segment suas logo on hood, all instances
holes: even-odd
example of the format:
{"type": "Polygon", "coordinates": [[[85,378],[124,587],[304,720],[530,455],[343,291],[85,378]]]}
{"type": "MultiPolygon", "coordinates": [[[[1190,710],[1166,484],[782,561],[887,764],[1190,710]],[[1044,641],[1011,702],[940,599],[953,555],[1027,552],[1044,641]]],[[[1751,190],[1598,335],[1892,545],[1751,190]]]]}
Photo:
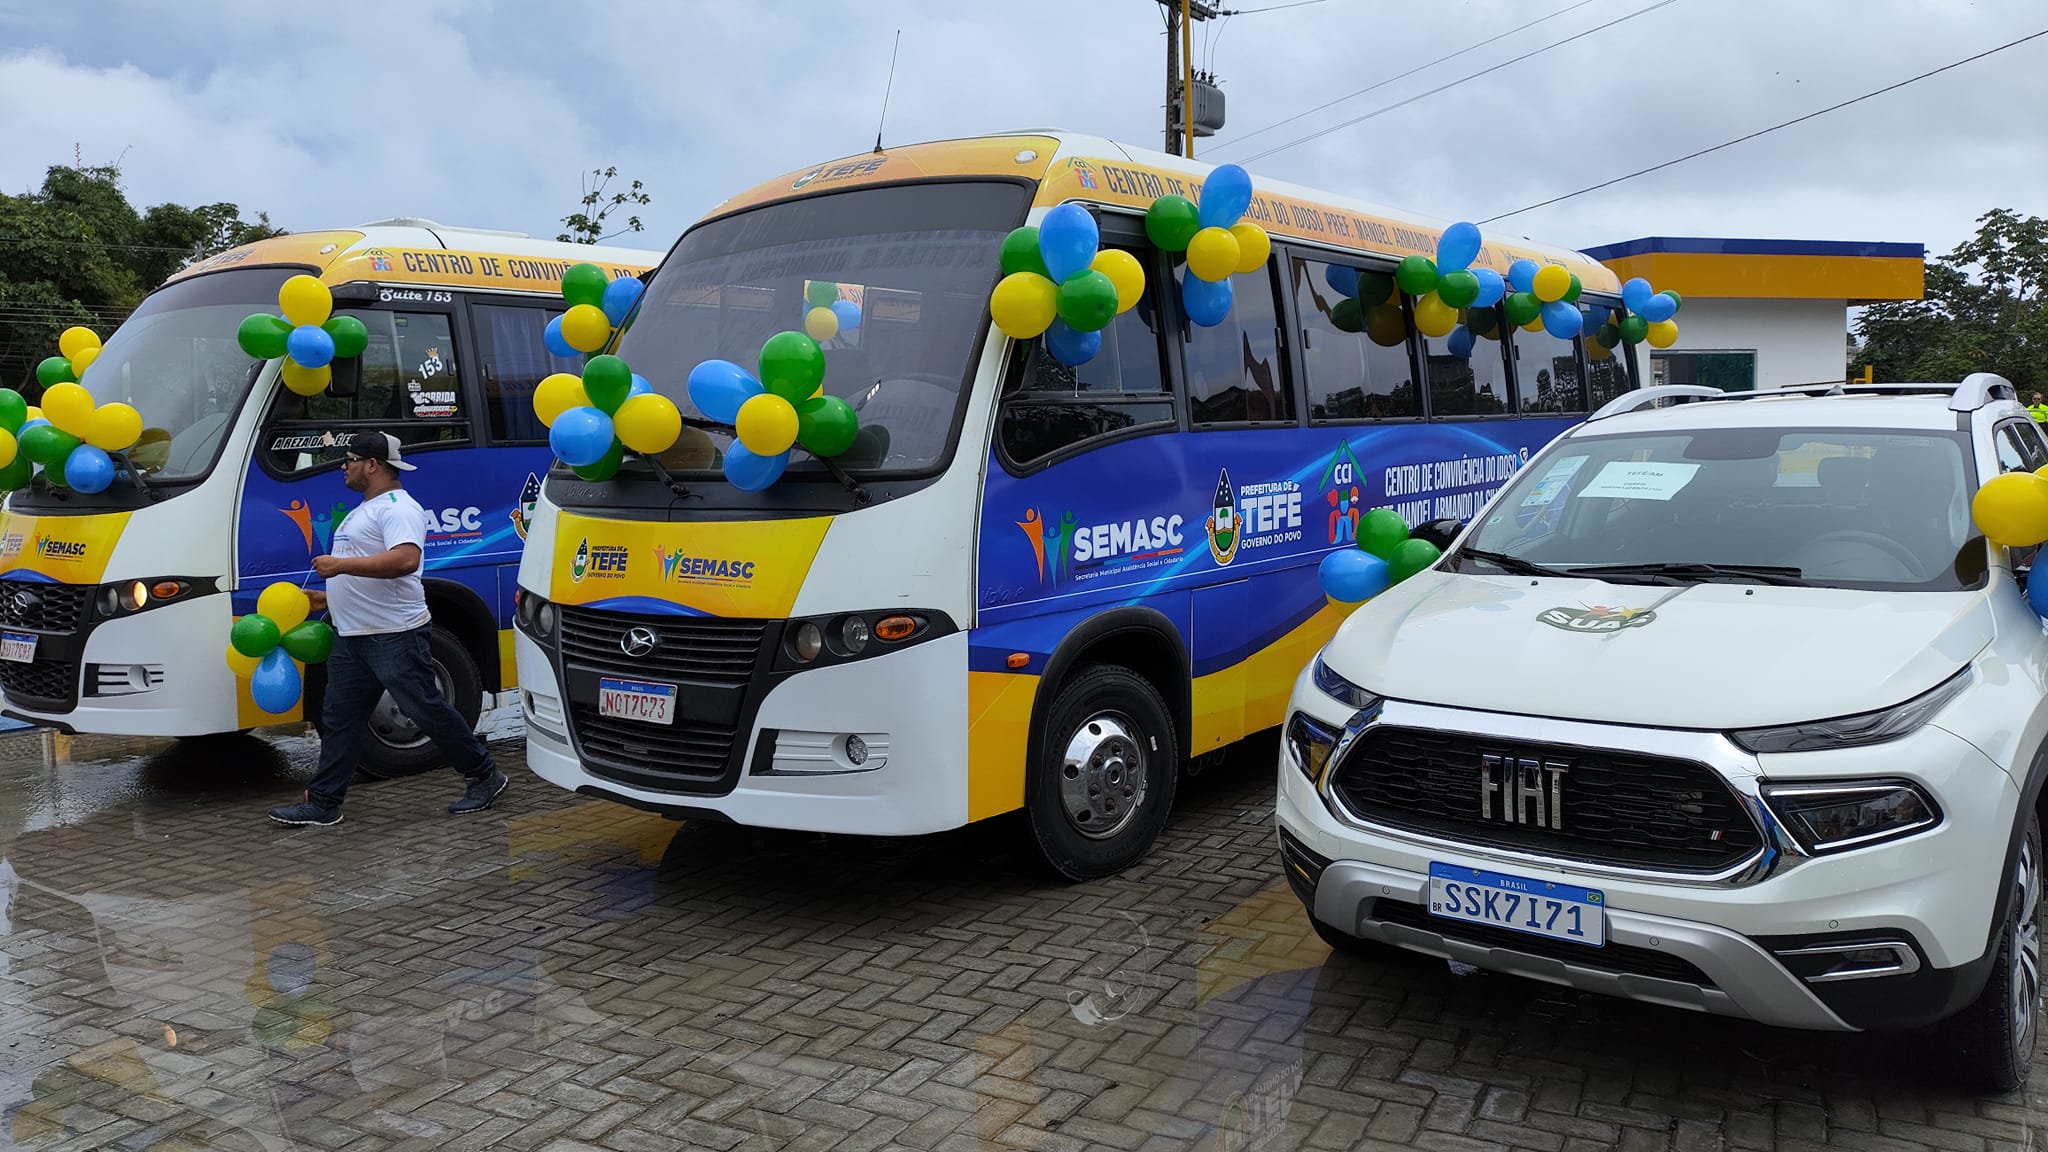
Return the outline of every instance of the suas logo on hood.
{"type": "Polygon", "coordinates": [[[1626,629],[1646,626],[1655,621],[1656,615],[1653,610],[1644,608],[1623,608],[1599,606],[1583,606],[1579,608],[1552,607],[1539,613],[1537,618],[1542,622],[1565,631],[1588,633],[1613,633],[1626,629]]]}

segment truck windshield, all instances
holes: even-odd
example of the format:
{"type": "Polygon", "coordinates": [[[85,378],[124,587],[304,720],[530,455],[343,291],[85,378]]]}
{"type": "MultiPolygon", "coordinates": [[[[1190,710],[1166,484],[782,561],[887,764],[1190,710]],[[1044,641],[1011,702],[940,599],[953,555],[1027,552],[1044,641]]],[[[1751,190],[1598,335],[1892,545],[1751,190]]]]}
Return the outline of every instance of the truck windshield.
{"type": "MultiPolygon", "coordinates": [[[[828,307],[837,329],[825,341],[825,393],[846,399],[857,413],[863,436],[838,462],[850,471],[909,473],[930,469],[946,459],[956,415],[999,270],[996,257],[1004,234],[1023,219],[1030,191],[1020,184],[988,182],[923,184],[844,192],[771,205],[704,225],[686,236],[656,274],[618,353],[690,417],[704,418],[687,397],[687,377],[698,362],[724,358],[755,371],[761,345],[780,330],[804,330],[813,308],[828,307]]],[[[731,437],[688,430],[667,463],[681,471],[710,471],[731,437]]],[[[799,448],[788,465],[793,472],[822,467],[799,448]]]]}

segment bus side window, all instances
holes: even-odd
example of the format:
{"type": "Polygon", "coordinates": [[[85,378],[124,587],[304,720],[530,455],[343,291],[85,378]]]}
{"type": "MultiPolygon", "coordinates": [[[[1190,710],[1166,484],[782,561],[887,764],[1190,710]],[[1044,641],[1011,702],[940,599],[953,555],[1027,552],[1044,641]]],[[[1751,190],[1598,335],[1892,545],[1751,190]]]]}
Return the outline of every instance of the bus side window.
{"type": "MultiPolygon", "coordinates": [[[[1628,369],[1628,345],[1620,344],[1611,349],[1603,347],[1588,335],[1582,342],[1586,366],[1588,411],[1594,411],[1633,388],[1628,369]]],[[[1606,322],[1607,309],[1597,307],[1587,322],[1596,326],[1606,322]]]]}
{"type": "Polygon", "coordinates": [[[321,394],[306,399],[279,387],[266,421],[263,444],[264,461],[272,471],[290,474],[333,465],[342,458],[350,432],[366,428],[391,432],[409,449],[429,444],[466,442],[469,436],[451,314],[434,312],[407,313],[353,308],[342,313],[361,319],[370,335],[360,362],[360,384],[355,396],[343,398],[321,394]]]}
{"type": "Polygon", "coordinates": [[[1514,331],[1511,347],[1515,365],[1515,388],[1519,412],[1526,414],[1580,413],[1585,411],[1577,339],[1560,339],[1545,331],[1532,332],[1519,328],[1514,331]]]}
{"type": "Polygon", "coordinates": [[[1074,368],[1059,363],[1036,340],[1025,362],[1021,384],[1006,397],[1001,417],[1000,440],[1003,452],[1012,463],[1028,464],[1075,445],[1145,427],[1170,429],[1176,425],[1173,398],[1162,360],[1158,268],[1149,251],[1131,251],[1146,268],[1146,285],[1139,303],[1102,330],[1102,346],[1094,358],[1074,368]]]}
{"type": "MultiPolygon", "coordinates": [[[[1195,326],[1183,313],[1179,317],[1192,424],[1295,423],[1294,396],[1279,347],[1280,328],[1270,261],[1265,268],[1231,277],[1233,297],[1229,314],[1215,327],[1195,326]]],[[[1187,273],[1184,265],[1174,276],[1174,286],[1187,273]]]]}
{"type": "Polygon", "coordinates": [[[1469,351],[1461,355],[1465,341],[1454,332],[1447,337],[1422,337],[1423,358],[1430,391],[1430,411],[1432,418],[1504,415],[1511,413],[1505,350],[1506,321],[1498,305],[1487,309],[1472,310],[1480,315],[1472,335],[1469,351]]]}
{"type": "Polygon", "coordinates": [[[1422,412],[1408,345],[1408,321],[1389,269],[1367,269],[1295,257],[1289,260],[1296,310],[1302,328],[1301,346],[1310,421],[1367,420],[1420,417],[1422,412]],[[1362,276],[1367,277],[1362,291],[1354,286],[1362,276]],[[1362,305],[1363,298],[1376,301],[1370,309],[1362,305]]]}
{"type": "Polygon", "coordinates": [[[495,444],[545,444],[549,433],[533,409],[532,396],[540,380],[553,373],[581,374],[581,360],[555,357],[544,345],[545,325],[560,312],[536,307],[475,304],[471,313],[480,355],[489,434],[495,444]]]}

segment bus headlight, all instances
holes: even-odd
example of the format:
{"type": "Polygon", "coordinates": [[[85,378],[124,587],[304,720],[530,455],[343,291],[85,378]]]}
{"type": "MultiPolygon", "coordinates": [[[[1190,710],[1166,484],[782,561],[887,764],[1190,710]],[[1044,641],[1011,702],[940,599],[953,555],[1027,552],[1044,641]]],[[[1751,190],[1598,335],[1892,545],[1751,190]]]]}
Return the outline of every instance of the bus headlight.
{"type": "Polygon", "coordinates": [[[99,613],[104,618],[116,617],[184,599],[195,594],[214,591],[218,586],[214,581],[166,577],[149,580],[136,580],[102,585],[94,602],[99,613]]]}
{"type": "Polygon", "coordinates": [[[951,634],[959,630],[945,613],[902,609],[832,613],[828,615],[792,618],[785,623],[775,665],[782,670],[833,664],[877,656],[927,640],[951,634]]]}
{"type": "Polygon", "coordinates": [[[551,642],[558,622],[558,608],[545,598],[534,593],[521,589],[516,592],[515,623],[519,629],[535,640],[544,643],[551,642]]]}
{"type": "Polygon", "coordinates": [[[860,616],[849,616],[843,622],[840,629],[840,639],[843,650],[846,654],[856,656],[860,654],[867,645],[870,633],[868,623],[860,616]]]}
{"type": "Polygon", "coordinates": [[[792,639],[792,652],[799,661],[807,663],[817,659],[824,649],[823,633],[818,625],[810,621],[804,621],[795,629],[792,639]]]}

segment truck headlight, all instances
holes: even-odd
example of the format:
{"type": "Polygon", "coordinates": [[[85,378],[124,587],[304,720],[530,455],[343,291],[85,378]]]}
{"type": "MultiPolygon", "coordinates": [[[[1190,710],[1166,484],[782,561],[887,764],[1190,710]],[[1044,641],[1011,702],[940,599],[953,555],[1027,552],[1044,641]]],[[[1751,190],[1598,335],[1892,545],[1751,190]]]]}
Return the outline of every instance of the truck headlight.
{"type": "Polygon", "coordinates": [[[1767,804],[1801,846],[1812,855],[1838,852],[1908,836],[1936,826],[1942,817],[1932,798],[1908,781],[1864,781],[1787,783],[1765,784],[1760,791],[1767,804]]]}
{"type": "Polygon", "coordinates": [[[1317,689],[1326,695],[1352,708],[1360,710],[1374,707],[1380,703],[1379,697],[1349,682],[1329,668],[1319,652],[1313,662],[1312,678],[1317,689]]]}
{"type": "Polygon", "coordinates": [[[1289,759],[1314,787],[1318,785],[1341,734],[1334,729],[1300,712],[1295,712],[1290,718],[1285,730],[1285,741],[1289,759]]]}

